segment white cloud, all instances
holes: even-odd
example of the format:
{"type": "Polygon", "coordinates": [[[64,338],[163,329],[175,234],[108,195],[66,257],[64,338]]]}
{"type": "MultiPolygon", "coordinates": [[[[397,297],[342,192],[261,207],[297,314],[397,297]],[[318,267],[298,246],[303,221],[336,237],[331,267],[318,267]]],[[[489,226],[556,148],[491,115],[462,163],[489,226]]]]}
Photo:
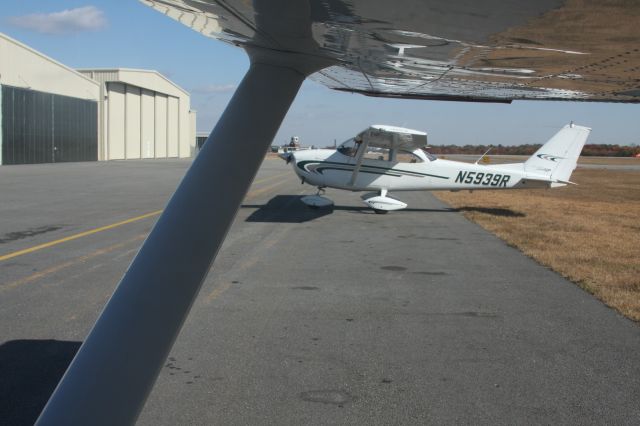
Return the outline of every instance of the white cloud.
{"type": "Polygon", "coordinates": [[[8,20],[14,26],[46,34],[66,34],[90,31],[97,31],[106,28],[107,24],[107,20],[102,10],[94,6],[86,6],[78,8],[43,14],[35,14],[13,17],[8,20]]]}

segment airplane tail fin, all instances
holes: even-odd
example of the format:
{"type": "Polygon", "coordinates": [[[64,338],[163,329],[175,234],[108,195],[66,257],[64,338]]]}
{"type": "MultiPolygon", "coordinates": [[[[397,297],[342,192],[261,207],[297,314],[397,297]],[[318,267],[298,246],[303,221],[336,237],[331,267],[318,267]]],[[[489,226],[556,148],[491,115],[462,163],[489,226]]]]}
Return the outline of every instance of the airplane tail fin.
{"type": "Polygon", "coordinates": [[[548,176],[550,180],[557,182],[559,186],[569,183],[570,176],[576,167],[578,158],[587,139],[592,129],[571,123],[565,126],[548,141],[532,156],[524,163],[525,171],[538,175],[542,174],[548,176]]]}

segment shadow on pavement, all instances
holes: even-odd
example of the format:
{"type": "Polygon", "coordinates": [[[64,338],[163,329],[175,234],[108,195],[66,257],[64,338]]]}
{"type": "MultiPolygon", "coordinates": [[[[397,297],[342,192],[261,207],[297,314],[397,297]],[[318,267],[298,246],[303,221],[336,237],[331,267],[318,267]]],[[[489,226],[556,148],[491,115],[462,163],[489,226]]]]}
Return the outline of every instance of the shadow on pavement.
{"type": "Polygon", "coordinates": [[[0,425],[33,425],[49,398],[80,346],[82,342],[75,342],[51,340],[14,340],[0,344],[0,425]]]}
{"type": "Polygon", "coordinates": [[[301,223],[313,220],[333,213],[335,207],[312,209],[303,204],[300,200],[301,196],[295,195],[278,195],[270,199],[265,205],[249,205],[243,204],[240,208],[253,208],[258,209],[246,219],[246,222],[264,222],[287,223],[301,223]]]}
{"type": "MultiPolygon", "coordinates": [[[[303,196],[295,195],[277,195],[270,200],[265,204],[243,204],[240,208],[258,209],[246,219],[246,222],[266,222],[289,223],[301,223],[310,221],[332,214],[336,211],[346,211],[352,213],[374,215],[374,211],[370,208],[365,206],[340,206],[336,205],[324,208],[311,208],[305,205],[300,199],[303,196]]],[[[390,214],[402,214],[408,212],[430,212],[441,213],[446,212],[458,212],[459,210],[450,208],[432,209],[406,208],[406,209],[390,212],[390,214]]]]}
{"type": "Polygon", "coordinates": [[[526,217],[526,214],[520,212],[505,208],[489,208],[473,206],[467,206],[454,209],[454,211],[461,212],[469,211],[482,213],[494,216],[507,217],[526,217]]]}

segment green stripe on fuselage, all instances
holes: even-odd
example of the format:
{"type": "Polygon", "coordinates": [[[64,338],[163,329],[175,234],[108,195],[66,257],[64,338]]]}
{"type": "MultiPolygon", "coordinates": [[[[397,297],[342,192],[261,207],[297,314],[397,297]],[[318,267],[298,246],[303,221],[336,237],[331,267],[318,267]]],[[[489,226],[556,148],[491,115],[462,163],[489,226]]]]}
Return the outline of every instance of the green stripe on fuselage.
{"type": "MultiPolygon", "coordinates": [[[[412,175],[432,177],[446,180],[450,178],[448,177],[405,170],[404,170],[378,166],[366,165],[362,165],[359,172],[384,175],[389,175],[389,172],[397,174],[399,173],[403,173],[407,175],[412,175]],[[383,172],[379,172],[368,170],[362,170],[365,168],[381,170],[383,172]]],[[[353,171],[355,166],[350,164],[344,163],[315,160],[308,160],[297,163],[297,166],[303,171],[307,171],[304,167],[308,164],[331,165],[340,166],[344,168],[330,167],[323,167],[324,170],[331,169],[336,170],[353,171]]]]}

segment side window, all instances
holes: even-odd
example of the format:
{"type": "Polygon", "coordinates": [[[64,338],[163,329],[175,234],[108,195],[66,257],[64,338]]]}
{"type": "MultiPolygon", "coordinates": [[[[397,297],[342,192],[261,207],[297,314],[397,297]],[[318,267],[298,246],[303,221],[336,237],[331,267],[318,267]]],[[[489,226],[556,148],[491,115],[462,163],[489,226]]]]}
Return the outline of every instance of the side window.
{"type": "Polygon", "coordinates": [[[396,160],[401,163],[421,163],[423,162],[422,158],[411,152],[407,151],[399,151],[396,156],[396,160]]]}
{"type": "Polygon", "coordinates": [[[369,159],[381,161],[388,161],[389,154],[388,151],[390,150],[383,148],[369,147],[367,151],[365,154],[364,158],[369,159]]]}

